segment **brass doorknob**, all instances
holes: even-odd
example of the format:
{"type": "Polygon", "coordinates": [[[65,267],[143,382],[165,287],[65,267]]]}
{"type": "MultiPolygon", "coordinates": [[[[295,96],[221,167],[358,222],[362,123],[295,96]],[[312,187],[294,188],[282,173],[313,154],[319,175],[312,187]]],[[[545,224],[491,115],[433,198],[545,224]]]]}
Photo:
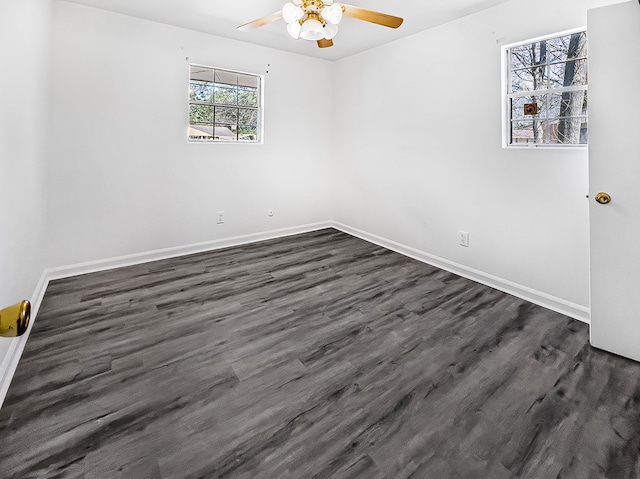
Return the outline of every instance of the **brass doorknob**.
{"type": "Polygon", "coordinates": [[[595,199],[598,203],[603,204],[607,204],[611,202],[611,197],[608,193],[602,192],[600,192],[596,194],[595,199]]]}
{"type": "Polygon", "coordinates": [[[25,333],[29,325],[31,310],[31,306],[29,301],[25,300],[21,302],[9,307],[0,310],[0,337],[13,337],[20,336],[25,333]]]}

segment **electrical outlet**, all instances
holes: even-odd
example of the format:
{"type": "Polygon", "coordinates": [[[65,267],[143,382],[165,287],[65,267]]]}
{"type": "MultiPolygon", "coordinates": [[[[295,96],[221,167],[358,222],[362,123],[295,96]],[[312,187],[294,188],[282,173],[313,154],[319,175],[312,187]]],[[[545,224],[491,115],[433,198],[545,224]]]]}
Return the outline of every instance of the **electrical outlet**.
{"type": "Polygon", "coordinates": [[[274,215],[274,211],[273,209],[269,209],[267,213],[269,217],[273,217],[274,215]]]}
{"type": "Polygon", "coordinates": [[[468,247],[469,245],[469,232],[459,231],[459,244],[464,247],[468,247]]]}
{"type": "Polygon", "coordinates": [[[224,211],[218,211],[217,214],[217,224],[223,224],[224,222],[224,211]]]}

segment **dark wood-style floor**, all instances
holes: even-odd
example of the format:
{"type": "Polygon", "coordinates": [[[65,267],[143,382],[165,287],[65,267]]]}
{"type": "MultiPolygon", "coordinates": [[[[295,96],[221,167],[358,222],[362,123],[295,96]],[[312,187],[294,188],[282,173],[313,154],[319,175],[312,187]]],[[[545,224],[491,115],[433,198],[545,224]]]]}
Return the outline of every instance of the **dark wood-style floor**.
{"type": "Polygon", "coordinates": [[[589,347],[587,325],[336,231],[329,229],[297,236],[71,278],[51,283],[0,417],[0,478],[36,478],[301,478],[624,478],[640,477],[640,364],[589,347]]]}

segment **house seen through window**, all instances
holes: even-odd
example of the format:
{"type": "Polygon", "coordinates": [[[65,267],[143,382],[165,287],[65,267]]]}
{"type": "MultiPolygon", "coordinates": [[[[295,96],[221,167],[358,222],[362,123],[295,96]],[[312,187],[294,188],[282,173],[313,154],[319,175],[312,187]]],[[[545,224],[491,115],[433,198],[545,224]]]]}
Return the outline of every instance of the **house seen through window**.
{"type": "Polygon", "coordinates": [[[192,64],[190,68],[189,95],[189,124],[188,137],[190,141],[209,142],[247,142],[260,143],[262,135],[261,75],[243,73],[192,64]]]}
{"type": "Polygon", "coordinates": [[[588,141],[587,88],[587,35],[585,30],[554,36],[506,47],[506,124],[507,146],[543,146],[586,145],[588,141]]]}

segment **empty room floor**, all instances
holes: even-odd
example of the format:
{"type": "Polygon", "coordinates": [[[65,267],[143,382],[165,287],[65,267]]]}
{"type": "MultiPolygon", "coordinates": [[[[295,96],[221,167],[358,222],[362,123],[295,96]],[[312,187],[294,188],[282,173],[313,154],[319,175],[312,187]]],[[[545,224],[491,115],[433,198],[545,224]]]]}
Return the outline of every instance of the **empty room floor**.
{"type": "Polygon", "coordinates": [[[640,364],[589,347],[587,325],[501,292],[438,269],[332,229],[53,281],[49,286],[0,416],[0,478],[348,478],[632,478],[640,474],[640,364]]]}

